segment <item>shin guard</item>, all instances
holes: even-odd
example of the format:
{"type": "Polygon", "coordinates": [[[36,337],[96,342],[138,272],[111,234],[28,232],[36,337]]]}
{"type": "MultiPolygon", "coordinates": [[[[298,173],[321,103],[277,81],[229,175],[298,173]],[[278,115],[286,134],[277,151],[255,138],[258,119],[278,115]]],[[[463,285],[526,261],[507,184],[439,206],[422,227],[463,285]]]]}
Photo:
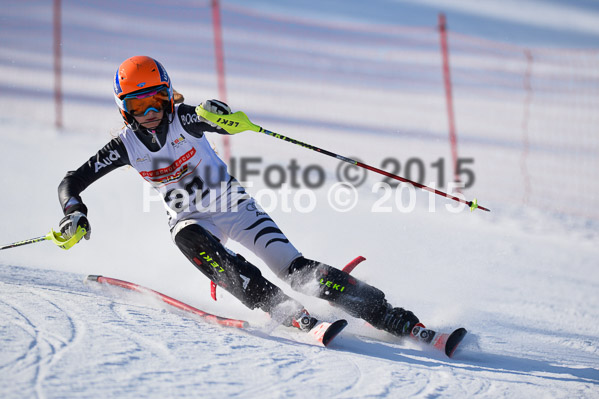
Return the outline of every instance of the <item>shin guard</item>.
{"type": "Polygon", "coordinates": [[[179,231],[175,237],[175,243],[192,264],[212,281],[226,290],[242,302],[246,306],[251,309],[259,308],[270,314],[275,307],[287,301],[294,301],[281,291],[282,290],[264,278],[258,268],[244,259],[243,257],[228,250],[211,234],[199,225],[192,224],[179,231]]]}
{"type": "Polygon", "coordinates": [[[294,290],[308,294],[314,294],[318,297],[327,300],[332,304],[341,308],[352,316],[360,318],[370,323],[377,323],[388,309],[388,304],[382,291],[359,280],[340,270],[319,262],[300,257],[293,261],[289,268],[288,282],[294,290]]]}

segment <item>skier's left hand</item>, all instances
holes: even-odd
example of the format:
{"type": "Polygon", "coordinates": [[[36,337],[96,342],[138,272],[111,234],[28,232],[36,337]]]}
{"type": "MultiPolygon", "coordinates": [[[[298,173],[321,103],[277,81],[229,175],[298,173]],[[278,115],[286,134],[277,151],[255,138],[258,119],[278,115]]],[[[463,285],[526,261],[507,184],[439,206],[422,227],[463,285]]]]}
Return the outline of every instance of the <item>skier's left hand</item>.
{"type": "Polygon", "coordinates": [[[208,100],[203,103],[202,106],[205,110],[209,111],[209,112],[221,115],[226,115],[231,113],[231,110],[229,106],[225,103],[221,101],[214,99],[210,100],[208,100]]]}
{"type": "Polygon", "coordinates": [[[89,241],[91,234],[91,230],[89,222],[86,215],[80,211],[76,211],[66,215],[60,222],[59,225],[63,238],[68,240],[76,234],[78,226],[86,229],[85,239],[89,241]]]}
{"type": "MultiPolygon", "coordinates": [[[[231,110],[229,106],[225,103],[218,100],[213,99],[206,101],[201,105],[205,110],[215,114],[222,115],[226,115],[231,114],[231,110]]],[[[202,117],[200,117],[203,121],[216,128],[222,128],[214,123],[202,117]]]]}

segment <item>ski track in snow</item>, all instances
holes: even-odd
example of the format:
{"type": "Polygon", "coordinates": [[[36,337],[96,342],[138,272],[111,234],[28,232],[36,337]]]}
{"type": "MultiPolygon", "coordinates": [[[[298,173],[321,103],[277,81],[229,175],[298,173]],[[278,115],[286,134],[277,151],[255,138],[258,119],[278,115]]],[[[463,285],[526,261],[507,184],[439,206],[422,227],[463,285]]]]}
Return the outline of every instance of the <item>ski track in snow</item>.
{"type": "Polygon", "coordinates": [[[42,387],[52,366],[61,360],[63,355],[76,344],[78,334],[83,328],[70,313],[60,297],[57,304],[52,294],[41,290],[27,287],[23,290],[18,290],[19,286],[13,287],[3,287],[3,291],[10,295],[3,295],[4,299],[0,300],[2,307],[1,312],[12,318],[6,332],[5,349],[13,349],[8,353],[17,357],[0,366],[0,371],[10,375],[14,373],[22,377],[14,380],[18,385],[20,381],[25,382],[26,386],[17,385],[13,387],[18,394],[32,390],[36,397],[43,397],[43,391],[42,387]],[[15,336],[24,336],[24,342],[28,343],[25,348],[13,347],[12,343],[24,343],[20,340],[11,340],[15,336]],[[31,313],[31,309],[39,310],[31,313]]]}
{"type": "MultiPolygon", "coordinates": [[[[580,340],[574,333],[569,344],[582,361],[587,353],[588,360],[576,365],[576,355],[570,358],[571,364],[534,359],[529,356],[486,352],[479,341],[498,340],[497,337],[473,334],[468,336],[454,359],[448,359],[438,352],[410,342],[396,343],[388,339],[354,334],[350,331],[339,336],[329,350],[294,340],[299,335],[285,329],[277,329],[271,336],[254,327],[247,331],[221,327],[179,312],[143,295],[83,282],[83,275],[2,265],[0,269],[0,316],[2,323],[0,369],[2,398],[117,397],[288,397],[322,395],[344,398],[359,397],[485,397],[510,396],[593,397],[599,387],[599,372],[597,368],[597,342],[580,340]]],[[[563,338],[556,338],[558,346],[563,338]]]]}

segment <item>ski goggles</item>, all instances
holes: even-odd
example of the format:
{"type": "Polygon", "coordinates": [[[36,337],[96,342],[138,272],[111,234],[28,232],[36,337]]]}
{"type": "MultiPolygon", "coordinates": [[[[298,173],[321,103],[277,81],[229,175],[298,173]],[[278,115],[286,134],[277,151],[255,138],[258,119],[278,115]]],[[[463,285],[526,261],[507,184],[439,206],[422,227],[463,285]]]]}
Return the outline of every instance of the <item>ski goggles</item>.
{"type": "Polygon", "coordinates": [[[149,111],[160,112],[166,104],[170,99],[169,90],[166,86],[159,86],[143,91],[129,94],[122,100],[123,110],[133,116],[145,116],[149,111]]]}

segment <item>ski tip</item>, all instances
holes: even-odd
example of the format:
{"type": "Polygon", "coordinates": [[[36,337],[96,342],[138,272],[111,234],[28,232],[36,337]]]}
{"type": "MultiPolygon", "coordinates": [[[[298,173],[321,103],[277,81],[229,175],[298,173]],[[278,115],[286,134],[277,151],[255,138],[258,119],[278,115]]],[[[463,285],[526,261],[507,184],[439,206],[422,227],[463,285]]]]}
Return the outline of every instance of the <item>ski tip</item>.
{"type": "Polygon", "coordinates": [[[88,275],[86,279],[88,281],[92,281],[97,282],[100,277],[103,277],[99,275],[88,275]]]}
{"type": "Polygon", "coordinates": [[[328,327],[323,336],[322,343],[326,348],[330,343],[348,324],[347,320],[341,319],[334,322],[328,327]]]}
{"type": "Polygon", "coordinates": [[[467,330],[464,328],[458,328],[450,334],[446,342],[445,349],[445,354],[451,358],[454,354],[457,348],[467,333],[467,330]]]}

